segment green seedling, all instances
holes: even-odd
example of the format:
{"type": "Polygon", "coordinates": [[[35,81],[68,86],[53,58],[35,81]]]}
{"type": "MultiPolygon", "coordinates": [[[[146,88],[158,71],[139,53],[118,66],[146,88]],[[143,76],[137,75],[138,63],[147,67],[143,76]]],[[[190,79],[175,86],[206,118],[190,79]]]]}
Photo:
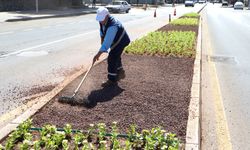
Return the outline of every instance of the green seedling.
{"type": "Polygon", "coordinates": [[[66,139],[62,141],[62,146],[63,150],[69,150],[69,146],[68,139],[67,141],[66,139]]]}
{"type": "Polygon", "coordinates": [[[72,126],[70,124],[66,124],[64,128],[65,136],[66,134],[66,139],[70,139],[71,138],[72,130],[72,126]]]}
{"type": "Polygon", "coordinates": [[[136,40],[130,44],[130,45],[125,48],[125,52],[130,54],[147,55],[151,55],[170,56],[179,56],[190,57],[194,57],[195,53],[195,41],[196,39],[195,32],[187,31],[183,32],[179,31],[172,31],[165,33],[167,32],[156,31],[158,32],[152,32],[150,33],[146,36],[138,40],[136,40]]]}
{"type": "Polygon", "coordinates": [[[83,140],[82,143],[83,145],[82,150],[90,150],[90,148],[89,144],[87,140],[83,140]]]}
{"type": "Polygon", "coordinates": [[[106,149],[107,145],[106,147],[107,142],[105,141],[100,141],[99,144],[99,150],[106,150],[106,149]]]}
{"type": "Polygon", "coordinates": [[[77,132],[74,136],[74,143],[76,148],[78,148],[78,146],[82,145],[82,141],[86,139],[86,138],[81,132],[77,132]]]}
{"type": "Polygon", "coordinates": [[[22,144],[20,146],[20,150],[29,150],[30,141],[26,140],[24,140],[22,144]]]}
{"type": "Polygon", "coordinates": [[[94,135],[95,125],[94,124],[90,124],[87,132],[87,138],[88,142],[91,142],[92,141],[93,133],[94,135]]]}
{"type": "Polygon", "coordinates": [[[185,25],[198,26],[198,19],[196,18],[180,18],[175,20],[171,22],[170,23],[170,24],[175,25],[181,25],[181,26],[185,25]]]}
{"type": "Polygon", "coordinates": [[[131,150],[132,148],[132,143],[127,139],[125,142],[125,148],[123,149],[127,150],[131,150]]]}
{"type": "Polygon", "coordinates": [[[112,138],[111,136],[112,148],[114,150],[119,150],[120,148],[120,144],[118,138],[117,140],[118,133],[117,122],[113,122],[112,125],[112,138]]]}
{"type": "Polygon", "coordinates": [[[1,143],[0,145],[0,150],[4,150],[5,149],[3,145],[1,143]]]}
{"type": "Polygon", "coordinates": [[[62,145],[62,141],[66,138],[65,133],[57,133],[53,135],[52,135],[51,139],[53,140],[58,147],[62,145]]]}
{"type": "Polygon", "coordinates": [[[39,141],[35,141],[34,140],[33,145],[34,150],[41,150],[40,143],[39,141]]]}
{"type": "Polygon", "coordinates": [[[195,12],[191,12],[191,13],[184,14],[183,17],[200,17],[200,15],[199,14],[195,12]]]}
{"type": "Polygon", "coordinates": [[[55,141],[54,141],[50,139],[48,139],[45,144],[45,149],[52,150],[56,150],[58,147],[58,145],[56,145],[55,141]]]}
{"type": "Polygon", "coordinates": [[[97,123],[98,131],[98,137],[99,141],[103,141],[106,133],[106,125],[103,123],[99,123],[98,125],[97,123]]]}

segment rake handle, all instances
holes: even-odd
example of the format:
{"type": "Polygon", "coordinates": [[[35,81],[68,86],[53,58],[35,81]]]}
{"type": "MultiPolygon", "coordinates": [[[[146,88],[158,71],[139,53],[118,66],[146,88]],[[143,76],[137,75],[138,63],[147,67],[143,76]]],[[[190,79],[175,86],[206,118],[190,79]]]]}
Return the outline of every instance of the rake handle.
{"type": "Polygon", "coordinates": [[[90,66],[82,79],[77,88],[76,88],[72,97],[74,97],[77,93],[79,89],[82,85],[85,79],[90,71],[94,64],[94,61],[91,66],[90,66]]]}

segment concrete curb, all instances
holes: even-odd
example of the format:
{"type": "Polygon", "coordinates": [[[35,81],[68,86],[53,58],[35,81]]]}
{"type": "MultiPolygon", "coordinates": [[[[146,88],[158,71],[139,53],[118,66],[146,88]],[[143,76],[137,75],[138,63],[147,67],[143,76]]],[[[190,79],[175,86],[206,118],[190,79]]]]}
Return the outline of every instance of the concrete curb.
{"type": "Polygon", "coordinates": [[[189,107],[189,114],[187,126],[186,137],[185,150],[199,150],[200,148],[200,113],[200,105],[201,77],[201,21],[200,20],[198,36],[197,41],[196,53],[196,57],[194,63],[193,78],[191,90],[191,97],[189,107]]]}
{"type": "Polygon", "coordinates": [[[55,18],[63,17],[78,16],[86,14],[90,14],[94,13],[92,14],[96,13],[96,10],[89,10],[87,11],[80,12],[74,13],[70,13],[60,14],[54,15],[40,16],[30,17],[16,18],[12,19],[8,19],[4,22],[12,22],[21,21],[25,21],[39,19],[55,18]]]}

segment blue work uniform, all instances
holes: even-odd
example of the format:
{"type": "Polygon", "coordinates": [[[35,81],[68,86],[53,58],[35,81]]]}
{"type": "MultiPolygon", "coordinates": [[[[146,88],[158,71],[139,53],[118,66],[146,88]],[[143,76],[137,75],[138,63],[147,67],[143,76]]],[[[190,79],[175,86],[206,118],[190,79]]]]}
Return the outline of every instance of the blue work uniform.
{"type": "Polygon", "coordinates": [[[108,61],[108,79],[114,82],[117,80],[117,76],[120,69],[122,69],[121,55],[125,47],[130,44],[130,39],[126,31],[120,22],[113,17],[111,16],[109,16],[107,23],[104,25],[103,26],[100,22],[100,35],[104,40],[101,47],[99,51],[106,52],[108,52],[109,53],[107,61],[108,61]],[[107,50],[111,49],[110,50],[110,51],[107,50]]]}

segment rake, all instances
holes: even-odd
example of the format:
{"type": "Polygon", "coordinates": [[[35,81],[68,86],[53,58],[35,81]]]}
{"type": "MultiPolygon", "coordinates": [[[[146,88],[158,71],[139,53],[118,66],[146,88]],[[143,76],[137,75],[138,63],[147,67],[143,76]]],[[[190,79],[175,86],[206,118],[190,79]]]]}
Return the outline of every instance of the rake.
{"type": "Polygon", "coordinates": [[[93,62],[91,66],[90,66],[85,74],[82,79],[78,86],[75,90],[72,96],[68,97],[67,96],[63,96],[59,98],[59,102],[74,102],[75,100],[75,98],[74,98],[78,92],[80,88],[85,80],[88,74],[94,65],[95,62],[93,62]]]}

